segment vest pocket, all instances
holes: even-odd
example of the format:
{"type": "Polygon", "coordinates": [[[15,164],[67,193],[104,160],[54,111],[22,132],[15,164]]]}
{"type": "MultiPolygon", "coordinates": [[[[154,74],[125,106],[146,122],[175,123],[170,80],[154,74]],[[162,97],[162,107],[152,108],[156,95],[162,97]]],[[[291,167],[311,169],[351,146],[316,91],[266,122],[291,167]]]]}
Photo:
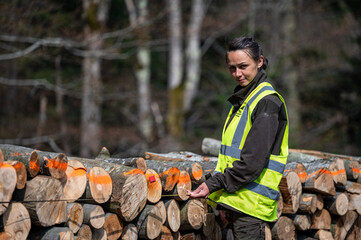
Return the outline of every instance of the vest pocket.
{"type": "Polygon", "coordinates": [[[276,210],[277,203],[276,201],[269,199],[265,197],[259,197],[257,203],[258,201],[258,206],[256,206],[255,212],[257,212],[257,215],[264,216],[268,219],[271,219],[273,215],[276,215],[277,208],[276,210]]]}

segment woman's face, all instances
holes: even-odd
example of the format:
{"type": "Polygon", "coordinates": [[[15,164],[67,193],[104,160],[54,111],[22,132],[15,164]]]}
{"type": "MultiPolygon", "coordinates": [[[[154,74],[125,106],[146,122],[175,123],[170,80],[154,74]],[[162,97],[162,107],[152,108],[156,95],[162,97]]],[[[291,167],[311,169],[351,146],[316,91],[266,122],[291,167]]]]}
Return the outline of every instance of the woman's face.
{"type": "Polygon", "coordinates": [[[261,56],[259,60],[257,62],[252,59],[245,50],[236,50],[236,51],[232,51],[228,52],[227,56],[228,58],[228,67],[231,74],[233,78],[240,86],[244,87],[248,85],[255,77],[258,72],[258,70],[263,64],[263,56],[261,56]]]}

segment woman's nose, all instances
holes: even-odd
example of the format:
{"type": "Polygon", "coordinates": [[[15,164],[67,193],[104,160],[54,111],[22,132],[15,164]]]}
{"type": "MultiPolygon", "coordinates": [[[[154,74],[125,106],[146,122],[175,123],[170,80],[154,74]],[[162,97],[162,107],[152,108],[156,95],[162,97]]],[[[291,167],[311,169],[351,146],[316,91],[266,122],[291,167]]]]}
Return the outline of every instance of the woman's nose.
{"type": "Polygon", "coordinates": [[[243,74],[241,69],[240,68],[236,68],[236,76],[241,76],[243,74]]]}

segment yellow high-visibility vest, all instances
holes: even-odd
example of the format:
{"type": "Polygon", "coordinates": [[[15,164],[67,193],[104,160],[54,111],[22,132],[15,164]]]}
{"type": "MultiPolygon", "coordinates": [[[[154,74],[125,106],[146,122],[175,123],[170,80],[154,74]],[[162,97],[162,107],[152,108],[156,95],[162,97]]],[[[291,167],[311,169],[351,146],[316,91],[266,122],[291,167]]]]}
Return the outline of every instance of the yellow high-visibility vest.
{"type": "MultiPolygon", "coordinates": [[[[279,192],[278,187],[281,180],[288,156],[288,116],[287,123],[284,134],[279,155],[270,155],[268,164],[257,179],[243,188],[233,193],[229,193],[222,189],[210,194],[208,203],[213,206],[215,202],[225,204],[244,213],[266,221],[273,221],[277,219],[277,201],[279,198],[279,192]]],[[[233,162],[239,160],[241,156],[243,147],[248,134],[252,126],[251,116],[254,109],[259,101],[265,96],[273,94],[277,95],[282,102],[286,106],[282,97],[273,88],[271,84],[263,82],[253,90],[243,103],[231,121],[226,128],[227,123],[233,111],[233,106],[229,113],[223,130],[221,147],[215,172],[224,172],[225,168],[233,167],[233,162]]]]}

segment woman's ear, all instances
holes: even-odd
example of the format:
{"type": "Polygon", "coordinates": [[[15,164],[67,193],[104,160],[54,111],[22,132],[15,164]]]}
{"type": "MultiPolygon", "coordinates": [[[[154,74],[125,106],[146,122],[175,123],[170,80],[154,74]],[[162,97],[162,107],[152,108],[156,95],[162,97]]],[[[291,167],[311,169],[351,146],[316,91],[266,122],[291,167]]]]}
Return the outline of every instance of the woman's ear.
{"type": "Polygon", "coordinates": [[[258,61],[258,63],[257,68],[260,69],[262,67],[264,59],[265,58],[261,55],[258,61]]]}

